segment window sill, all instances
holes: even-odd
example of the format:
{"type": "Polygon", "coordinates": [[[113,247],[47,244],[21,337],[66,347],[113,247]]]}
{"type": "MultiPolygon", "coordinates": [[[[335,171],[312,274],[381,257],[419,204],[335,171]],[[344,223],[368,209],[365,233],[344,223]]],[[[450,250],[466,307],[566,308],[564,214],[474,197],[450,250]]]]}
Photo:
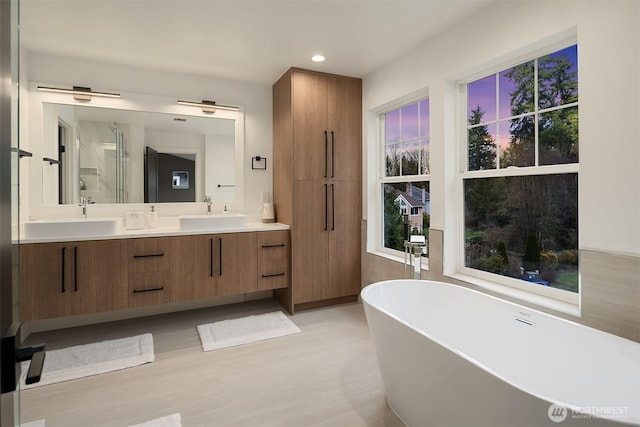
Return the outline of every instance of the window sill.
{"type": "Polygon", "coordinates": [[[487,290],[519,300],[526,303],[530,303],[559,312],[573,316],[580,317],[579,295],[576,295],[576,302],[563,301],[552,297],[522,290],[461,273],[452,273],[444,276],[474,285],[487,290]]]}
{"type": "MultiPolygon", "coordinates": [[[[403,256],[398,255],[391,253],[379,250],[373,251],[367,251],[368,254],[374,255],[404,264],[405,261],[403,256]]],[[[429,271],[429,257],[425,258],[422,258],[421,266],[421,270],[429,271]]]]}

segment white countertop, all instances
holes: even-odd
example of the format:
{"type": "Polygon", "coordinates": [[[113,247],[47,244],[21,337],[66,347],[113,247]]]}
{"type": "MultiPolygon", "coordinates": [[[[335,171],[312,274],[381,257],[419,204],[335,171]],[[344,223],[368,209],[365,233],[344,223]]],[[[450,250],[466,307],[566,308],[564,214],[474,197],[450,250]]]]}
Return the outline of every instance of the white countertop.
{"type": "Polygon", "coordinates": [[[92,235],[67,237],[45,238],[24,238],[24,234],[21,233],[20,243],[43,243],[56,242],[79,241],[102,240],[155,237],[160,237],[190,235],[217,234],[247,232],[273,231],[290,229],[289,225],[277,223],[247,222],[244,227],[219,229],[208,231],[182,231],[178,225],[160,225],[154,228],[149,228],[130,230],[121,227],[116,234],[102,235],[92,235]]]}

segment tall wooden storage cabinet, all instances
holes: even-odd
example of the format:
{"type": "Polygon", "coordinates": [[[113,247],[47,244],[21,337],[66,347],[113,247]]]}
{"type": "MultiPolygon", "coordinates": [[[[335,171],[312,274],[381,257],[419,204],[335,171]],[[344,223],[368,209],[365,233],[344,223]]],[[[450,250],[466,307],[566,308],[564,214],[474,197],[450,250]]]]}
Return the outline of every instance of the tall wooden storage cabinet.
{"type": "Polygon", "coordinates": [[[282,304],[291,312],[297,309],[357,299],[361,286],[361,223],[362,201],[361,187],[362,167],[362,130],[361,107],[362,87],[360,79],[291,68],[273,85],[274,202],[278,221],[291,226],[291,287],[276,293],[282,304]]]}

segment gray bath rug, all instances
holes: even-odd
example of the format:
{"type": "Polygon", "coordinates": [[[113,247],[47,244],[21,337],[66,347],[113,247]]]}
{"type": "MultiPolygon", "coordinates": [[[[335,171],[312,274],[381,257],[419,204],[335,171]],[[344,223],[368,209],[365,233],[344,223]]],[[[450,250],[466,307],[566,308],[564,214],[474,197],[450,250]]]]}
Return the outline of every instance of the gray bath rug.
{"type": "Polygon", "coordinates": [[[208,324],[197,326],[204,351],[208,351],[230,347],[283,336],[300,332],[300,329],[281,311],[257,315],[253,315],[236,319],[220,321],[208,324]]]}
{"type": "Polygon", "coordinates": [[[83,345],[74,346],[62,349],[47,351],[45,357],[41,381],[27,386],[24,381],[27,371],[29,362],[23,362],[21,382],[22,389],[31,388],[70,380],[104,373],[127,368],[151,362],[154,360],[153,338],[150,333],[136,336],[83,345]]]}
{"type": "Polygon", "coordinates": [[[171,415],[149,421],[143,423],[130,426],[129,427],[182,427],[181,420],[181,415],[178,413],[176,413],[171,415]]]}

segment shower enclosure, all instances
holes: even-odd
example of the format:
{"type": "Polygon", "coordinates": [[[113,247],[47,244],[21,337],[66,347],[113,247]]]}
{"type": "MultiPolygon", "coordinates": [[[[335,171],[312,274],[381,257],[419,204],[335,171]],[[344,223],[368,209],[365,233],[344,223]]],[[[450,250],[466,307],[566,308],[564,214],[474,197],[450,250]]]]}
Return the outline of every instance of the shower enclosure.
{"type": "Polygon", "coordinates": [[[128,131],[127,126],[116,123],[110,123],[87,121],[79,121],[78,130],[79,164],[79,197],[83,197],[90,203],[128,203],[127,178],[129,174],[128,167],[128,154],[126,144],[128,131]]]}

